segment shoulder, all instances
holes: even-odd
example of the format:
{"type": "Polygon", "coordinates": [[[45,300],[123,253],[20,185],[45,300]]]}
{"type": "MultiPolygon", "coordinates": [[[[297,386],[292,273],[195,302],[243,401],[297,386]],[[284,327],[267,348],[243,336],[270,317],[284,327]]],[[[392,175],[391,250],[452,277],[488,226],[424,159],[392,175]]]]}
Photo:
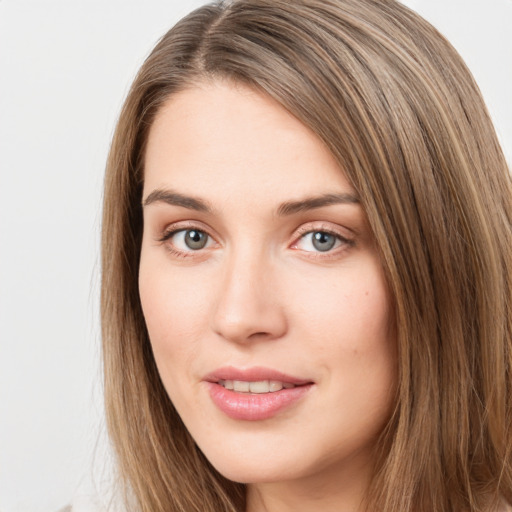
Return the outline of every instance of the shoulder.
{"type": "Polygon", "coordinates": [[[123,501],[116,495],[112,493],[109,493],[105,495],[82,495],[76,496],[66,505],[55,511],[56,512],[127,512],[127,509],[123,501]]]}

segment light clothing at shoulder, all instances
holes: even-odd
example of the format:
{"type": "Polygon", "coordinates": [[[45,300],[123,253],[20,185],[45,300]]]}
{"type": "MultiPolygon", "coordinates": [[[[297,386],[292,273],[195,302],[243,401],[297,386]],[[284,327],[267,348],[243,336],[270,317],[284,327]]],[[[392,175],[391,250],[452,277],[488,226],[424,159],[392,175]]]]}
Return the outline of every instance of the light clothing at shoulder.
{"type": "Polygon", "coordinates": [[[61,508],[56,512],[122,512],[122,508],[116,501],[116,507],[111,499],[106,502],[98,498],[81,496],[72,500],[71,503],[61,508]],[[106,505],[108,501],[109,505],[106,505]]]}
{"type": "MultiPolygon", "coordinates": [[[[97,503],[96,505],[90,500],[84,500],[83,499],[76,501],[73,505],[68,505],[58,510],[57,512],[103,512],[103,510],[97,508],[97,503]],[[90,508],[94,506],[96,508],[90,508]]],[[[512,505],[504,503],[499,512],[512,512],[512,505]]]]}

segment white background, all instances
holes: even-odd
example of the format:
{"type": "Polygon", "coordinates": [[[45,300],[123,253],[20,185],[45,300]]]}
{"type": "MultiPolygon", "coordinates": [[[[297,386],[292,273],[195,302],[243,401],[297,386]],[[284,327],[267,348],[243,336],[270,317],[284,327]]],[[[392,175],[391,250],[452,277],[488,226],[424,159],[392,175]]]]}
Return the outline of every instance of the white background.
{"type": "MultiPolygon", "coordinates": [[[[184,14],[203,3],[199,0],[88,0],[0,0],[0,512],[51,512],[74,499],[80,510],[89,511],[83,497],[93,491],[90,481],[102,482],[105,456],[102,416],[98,309],[100,211],[102,176],[110,139],[121,104],[136,70],[159,37],[184,14]],[[92,455],[97,453],[94,470],[92,455]]],[[[443,32],[464,57],[480,85],[494,119],[509,162],[512,162],[512,8],[512,0],[409,0],[405,2],[422,14],[443,32]]]]}

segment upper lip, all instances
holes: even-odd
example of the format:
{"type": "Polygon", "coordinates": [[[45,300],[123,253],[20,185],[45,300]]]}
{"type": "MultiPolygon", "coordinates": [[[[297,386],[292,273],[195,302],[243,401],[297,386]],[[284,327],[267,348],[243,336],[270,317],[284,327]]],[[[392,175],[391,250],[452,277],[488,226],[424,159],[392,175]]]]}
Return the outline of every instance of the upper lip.
{"type": "Polygon", "coordinates": [[[313,382],[309,379],[305,379],[292,376],[273,369],[262,367],[238,368],[229,366],[219,368],[208,374],[203,379],[204,381],[216,383],[222,380],[234,380],[252,382],[270,380],[297,385],[303,385],[313,382]]]}

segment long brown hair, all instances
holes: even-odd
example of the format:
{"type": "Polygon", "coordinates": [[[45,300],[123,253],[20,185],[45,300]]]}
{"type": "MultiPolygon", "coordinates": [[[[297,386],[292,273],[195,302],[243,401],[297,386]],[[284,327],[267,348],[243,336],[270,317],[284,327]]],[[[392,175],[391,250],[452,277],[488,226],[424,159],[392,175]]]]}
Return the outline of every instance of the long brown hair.
{"type": "Polygon", "coordinates": [[[204,6],[184,18],[163,37],[143,65],[127,97],[115,133],[106,170],[102,244],[102,328],[107,422],[123,484],[132,496],[132,506],[145,512],[244,511],[245,486],[224,479],[197,449],[164,390],[155,365],[139,301],[137,280],[142,230],[141,206],[145,145],[153,118],[168,96],[199,81],[223,79],[244,83],[273,98],[323,139],[357,191],[374,234],[393,299],[398,348],[399,379],[396,409],[380,440],[373,481],[366,500],[369,511],[431,512],[496,510],[500,498],[512,502],[512,190],[510,174],[477,86],[458,54],[432,26],[395,0],[237,0],[204,6]]]}

